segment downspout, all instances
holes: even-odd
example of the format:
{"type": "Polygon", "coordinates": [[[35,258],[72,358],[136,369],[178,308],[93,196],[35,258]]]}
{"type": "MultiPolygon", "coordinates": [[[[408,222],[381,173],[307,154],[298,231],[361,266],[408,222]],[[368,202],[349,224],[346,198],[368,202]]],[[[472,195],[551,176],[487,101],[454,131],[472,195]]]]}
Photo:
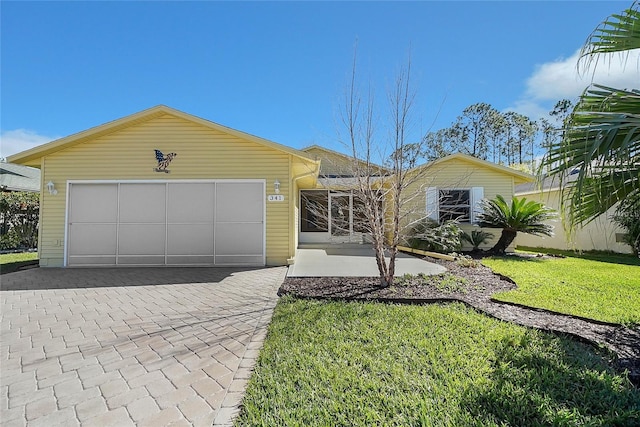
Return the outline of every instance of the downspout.
{"type": "MultiPolygon", "coordinates": [[[[319,172],[320,160],[313,161],[316,165],[316,169],[311,171],[294,176],[291,179],[290,187],[292,194],[295,186],[295,182],[303,178],[318,174],[319,172]]],[[[287,259],[287,264],[291,265],[295,263],[295,255],[297,248],[291,248],[295,240],[295,236],[293,234],[290,240],[290,253],[294,254],[292,258],[287,259]]],[[[293,197],[298,197],[298,194],[294,194],[293,196],[290,196],[290,213],[295,220],[294,209],[295,205],[293,201],[293,197]]],[[[298,233],[298,225],[296,222],[294,233],[298,233]]],[[[290,167],[291,165],[291,157],[290,158],[290,167]]]]}

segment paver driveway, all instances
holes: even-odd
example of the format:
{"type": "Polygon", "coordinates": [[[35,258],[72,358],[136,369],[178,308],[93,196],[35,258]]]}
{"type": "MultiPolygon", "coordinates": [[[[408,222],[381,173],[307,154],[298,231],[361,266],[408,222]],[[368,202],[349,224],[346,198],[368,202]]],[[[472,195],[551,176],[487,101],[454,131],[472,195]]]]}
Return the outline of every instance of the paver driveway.
{"type": "Polygon", "coordinates": [[[286,273],[285,267],[248,270],[219,268],[34,269],[0,276],[2,305],[0,371],[2,425],[56,426],[85,425],[105,426],[110,425],[227,425],[236,411],[265,335],[277,299],[276,292],[286,273]]]}

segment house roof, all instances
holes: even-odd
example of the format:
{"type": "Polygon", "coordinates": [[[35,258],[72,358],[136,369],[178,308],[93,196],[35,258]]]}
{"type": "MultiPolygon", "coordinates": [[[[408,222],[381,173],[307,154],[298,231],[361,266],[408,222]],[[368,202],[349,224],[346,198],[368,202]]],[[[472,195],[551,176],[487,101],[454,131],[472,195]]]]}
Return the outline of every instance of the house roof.
{"type": "Polygon", "coordinates": [[[307,153],[240,131],[218,124],[164,105],[159,105],[89,129],[33,148],[8,157],[7,161],[23,164],[40,165],[39,159],[43,157],[91,139],[110,134],[137,124],[165,115],[169,115],[193,122],[217,131],[236,136],[240,138],[296,156],[304,160],[314,163],[320,163],[307,153]]]}
{"type": "Polygon", "coordinates": [[[2,162],[0,165],[0,189],[3,191],[21,191],[40,192],[40,179],[41,173],[39,169],[11,163],[6,163],[2,162]]]}
{"type": "MultiPolygon", "coordinates": [[[[301,149],[301,151],[308,152],[314,150],[318,150],[323,151],[329,154],[344,158],[349,162],[353,162],[354,157],[353,156],[329,149],[325,147],[317,145],[312,145],[301,149]]],[[[371,162],[371,166],[376,169],[382,174],[389,173],[388,169],[375,163],[371,162]]],[[[330,178],[338,178],[345,177],[347,176],[330,176],[330,178]]],[[[365,163],[365,160],[359,160],[360,162],[365,163]]],[[[316,158],[318,156],[313,156],[316,158]]]]}
{"type": "MultiPolygon", "coordinates": [[[[454,160],[462,160],[475,165],[491,169],[501,173],[509,175],[514,177],[516,183],[530,183],[535,181],[535,177],[527,173],[523,172],[501,165],[480,159],[473,156],[461,153],[455,153],[413,168],[416,170],[427,167],[432,167],[439,164],[454,160]]],[[[353,159],[353,157],[318,145],[313,145],[308,147],[303,148],[302,151],[309,151],[316,149],[351,160],[353,159]]],[[[382,171],[388,171],[388,169],[378,165],[374,165],[382,171]]]]}
{"type": "Polygon", "coordinates": [[[473,156],[461,153],[455,153],[414,168],[419,169],[427,167],[431,167],[454,160],[460,160],[479,166],[491,169],[504,174],[514,177],[516,184],[521,183],[527,183],[535,181],[535,176],[501,165],[477,158],[473,156]]]}
{"type": "MultiPolygon", "coordinates": [[[[516,185],[514,195],[524,195],[533,194],[541,192],[545,192],[556,191],[560,189],[560,183],[561,181],[559,176],[545,176],[542,180],[524,184],[516,185]]],[[[571,173],[563,181],[564,183],[576,181],[578,177],[578,173],[571,173]]]]}
{"type": "Polygon", "coordinates": [[[325,152],[336,155],[351,159],[353,157],[352,156],[336,151],[327,148],[316,144],[310,146],[308,146],[301,149],[301,151],[306,152],[316,149],[317,150],[325,151],[325,152]]]}

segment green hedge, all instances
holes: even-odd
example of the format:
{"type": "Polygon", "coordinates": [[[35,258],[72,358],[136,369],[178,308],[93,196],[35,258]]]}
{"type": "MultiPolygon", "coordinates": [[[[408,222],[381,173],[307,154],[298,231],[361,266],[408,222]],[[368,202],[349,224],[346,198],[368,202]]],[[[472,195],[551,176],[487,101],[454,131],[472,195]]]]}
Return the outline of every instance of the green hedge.
{"type": "Polygon", "coordinates": [[[39,215],[39,194],[30,192],[2,192],[0,196],[0,250],[27,249],[32,249],[37,247],[37,243],[39,215]]]}

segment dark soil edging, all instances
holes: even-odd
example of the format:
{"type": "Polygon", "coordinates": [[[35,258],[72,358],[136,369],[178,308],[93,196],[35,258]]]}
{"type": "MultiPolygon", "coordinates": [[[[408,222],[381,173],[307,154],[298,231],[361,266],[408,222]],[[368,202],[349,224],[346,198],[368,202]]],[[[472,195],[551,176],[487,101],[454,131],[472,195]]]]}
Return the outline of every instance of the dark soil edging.
{"type": "Polygon", "coordinates": [[[365,277],[287,277],[278,292],[279,296],[290,295],[300,298],[339,301],[372,301],[384,303],[409,304],[423,304],[461,302],[477,311],[496,319],[557,334],[566,335],[598,348],[605,347],[614,357],[614,366],[619,369],[628,371],[630,380],[636,387],[640,387],[640,327],[630,328],[622,325],[603,322],[526,306],[519,304],[493,300],[491,295],[517,287],[510,278],[496,274],[489,268],[481,265],[474,267],[462,267],[455,262],[428,258],[429,262],[437,263],[446,267],[450,273],[467,280],[466,289],[458,291],[445,291],[429,285],[409,283],[396,285],[386,288],[379,288],[377,278],[365,277]]]}
{"type": "Polygon", "coordinates": [[[599,325],[614,327],[624,327],[626,326],[620,323],[610,322],[569,314],[543,308],[527,306],[528,305],[508,301],[504,301],[491,297],[490,300],[494,303],[508,305],[528,310],[542,312],[553,315],[562,316],[582,321],[599,325]]]}

